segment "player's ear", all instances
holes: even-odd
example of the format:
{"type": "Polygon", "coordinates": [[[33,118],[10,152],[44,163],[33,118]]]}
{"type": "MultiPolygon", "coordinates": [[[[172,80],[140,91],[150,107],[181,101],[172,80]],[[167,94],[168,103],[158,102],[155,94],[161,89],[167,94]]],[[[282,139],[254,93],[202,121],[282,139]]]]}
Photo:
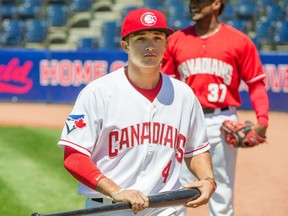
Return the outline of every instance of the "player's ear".
{"type": "Polygon", "coordinates": [[[218,11],[223,3],[223,1],[221,0],[215,0],[214,3],[215,10],[216,8],[218,11]]]}
{"type": "Polygon", "coordinates": [[[128,53],[129,49],[127,41],[123,40],[121,42],[121,46],[124,51],[128,53]]]}

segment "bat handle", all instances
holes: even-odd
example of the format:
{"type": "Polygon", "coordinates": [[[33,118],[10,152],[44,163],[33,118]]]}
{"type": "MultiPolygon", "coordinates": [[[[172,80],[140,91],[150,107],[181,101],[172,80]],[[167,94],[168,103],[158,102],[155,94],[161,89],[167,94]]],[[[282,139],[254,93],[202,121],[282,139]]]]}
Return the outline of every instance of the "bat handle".
{"type": "Polygon", "coordinates": [[[32,213],[31,216],[42,216],[42,214],[36,213],[32,213]]]}

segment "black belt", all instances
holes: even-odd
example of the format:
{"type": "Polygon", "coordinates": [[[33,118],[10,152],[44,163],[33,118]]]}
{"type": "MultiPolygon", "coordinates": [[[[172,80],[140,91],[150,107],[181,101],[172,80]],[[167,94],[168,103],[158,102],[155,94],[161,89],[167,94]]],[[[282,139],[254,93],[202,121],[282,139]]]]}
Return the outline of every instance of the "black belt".
{"type": "MultiPolygon", "coordinates": [[[[96,202],[103,203],[104,201],[104,199],[102,198],[92,198],[91,200],[96,202]]],[[[116,203],[115,202],[111,200],[112,203],[116,203]]]]}
{"type": "Polygon", "coordinates": [[[92,198],[93,201],[103,203],[103,198],[92,198]]]}
{"type": "MultiPolygon", "coordinates": [[[[215,110],[217,109],[211,108],[201,108],[203,109],[203,113],[206,114],[210,114],[215,113],[215,110]]],[[[219,109],[222,111],[229,110],[229,107],[224,107],[219,109]]]]}

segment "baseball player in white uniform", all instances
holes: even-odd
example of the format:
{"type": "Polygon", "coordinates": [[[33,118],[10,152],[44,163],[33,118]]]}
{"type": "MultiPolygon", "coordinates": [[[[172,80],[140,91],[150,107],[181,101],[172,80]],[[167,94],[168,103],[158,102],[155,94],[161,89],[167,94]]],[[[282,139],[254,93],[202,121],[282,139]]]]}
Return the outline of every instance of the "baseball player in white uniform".
{"type": "Polygon", "coordinates": [[[123,21],[121,45],[124,51],[128,53],[128,65],[96,80],[86,86],[79,94],[71,113],[66,120],[58,145],[64,149],[64,167],[80,182],[78,192],[87,197],[86,208],[94,207],[114,202],[129,202],[132,207],[128,210],[122,210],[99,214],[98,215],[143,215],[184,215],[185,206],[154,209],[149,207],[148,195],[179,189],[181,185],[179,181],[180,170],[184,160],[192,173],[198,178],[198,181],[189,183],[185,187],[197,187],[201,192],[201,196],[195,200],[187,203],[186,207],[194,208],[207,203],[216,188],[209,150],[210,146],[207,138],[205,121],[202,109],[197,99],[189,86],[160,72],[160,63],[166,47],[167,37],[174,31],[167,26],[165,15],[158,10],[143,9],[131,10],[123,21]]]}

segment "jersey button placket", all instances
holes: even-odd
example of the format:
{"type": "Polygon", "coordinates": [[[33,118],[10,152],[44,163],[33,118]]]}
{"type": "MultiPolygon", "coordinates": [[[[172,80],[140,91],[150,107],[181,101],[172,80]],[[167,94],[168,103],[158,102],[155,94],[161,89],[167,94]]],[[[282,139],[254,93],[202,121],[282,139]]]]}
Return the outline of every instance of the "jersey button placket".
{"type": "Polygon", "coordinates": [[[202,53],[204,57],[206,54],[206,48],[207,46],[205,42],[202,44],[202,53]]]}
{"type": "MultiPolygon", "coordinates": [[[[151,124],[154,120],[157,113],[157,106],[155,102],[151,104],[150,119],[151,124]]],[[[152,155],[154,151],[154,145],[152,144],[150,145],[149,145],[147,154],[150,155],[152,155]]]]}
{"type": "Polygon", "coordinates": [[[157,105],[155,103],[155,102],[151,104],[150,117],[150,122],[154,122],[153,121],[157,112],[157,105]]]}

